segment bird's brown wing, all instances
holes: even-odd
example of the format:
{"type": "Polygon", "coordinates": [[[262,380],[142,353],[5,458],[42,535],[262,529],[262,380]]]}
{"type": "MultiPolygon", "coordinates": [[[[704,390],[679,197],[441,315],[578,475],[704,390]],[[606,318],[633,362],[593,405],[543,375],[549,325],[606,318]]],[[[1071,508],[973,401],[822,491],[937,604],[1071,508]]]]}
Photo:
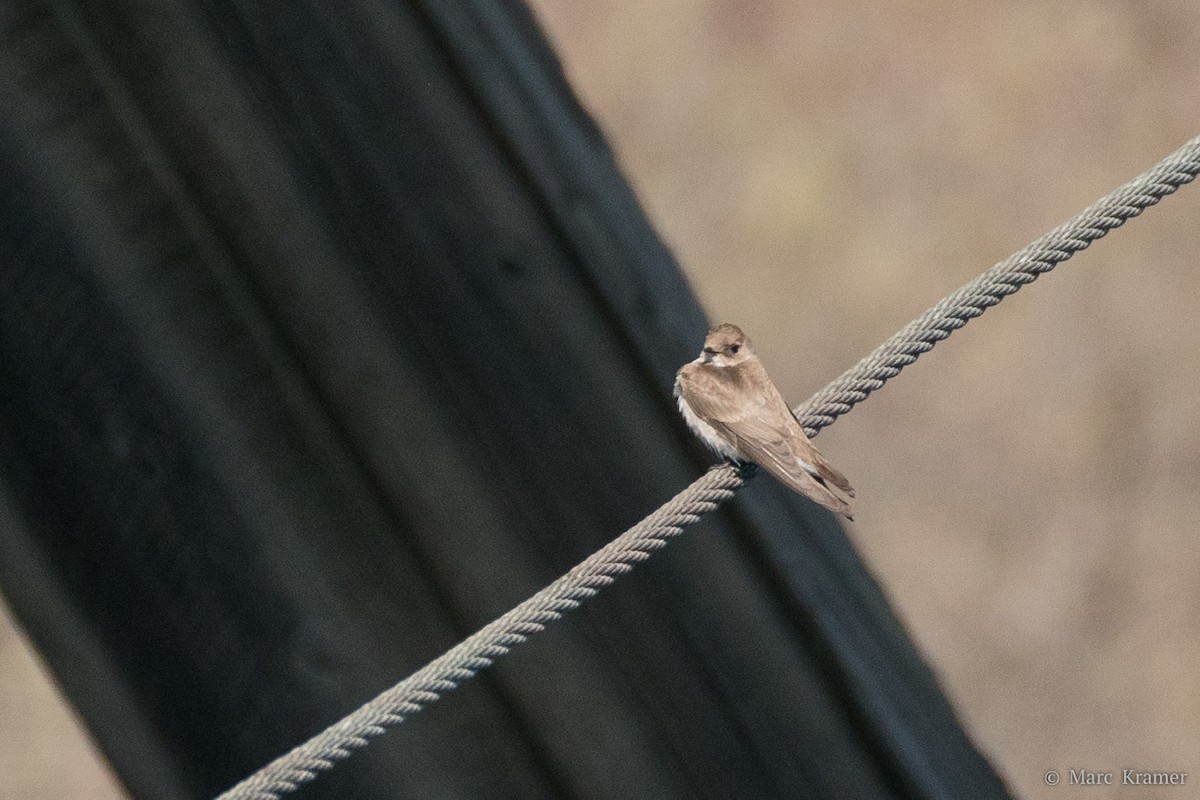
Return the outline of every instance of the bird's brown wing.
{"type": "MultiPolygon", "coordinates": [[[[815,450],[777,392],[749,391],[746,383],[729,380],[725,372],[708,369],[682,370],[679,376],[679,390],[694,412],[708,423],[742,455],[760,466],[786,485],[830,510],[850,518],[850,509],[847,503],[835,495],[800,462],[805,461],[821,474],[821,465],[825,463],[818,453],[816,459],[810,460],[815,450]]],[[[832,470],[844,484],[845,478],[832,470]]]]}
{"type": "Polygon", "coordinates": [[[820,480],[812,474],[801,461],[805,454],[796,452],[796,440],[790,431],[780,429],[764,422],[761,417],[750,415],[733,419],[713,422],[713,427],[733,442],[738,451],[763,468],[789,487],[836,513],[852,518],[849,505],[834,493],[820,480]]]}
{"type": "MultiPolygon", "coordinates": [[[[802,459],[811,464],[822,478],[832,484],[850,497],[855,497],[855,492],[847,478],[828,462],[807,437],[800,426],[800,435],[793,438],[792,445],[793,451],[802,459]]],[[[799,420],[796,425],[800,425],[799,420]]]]}

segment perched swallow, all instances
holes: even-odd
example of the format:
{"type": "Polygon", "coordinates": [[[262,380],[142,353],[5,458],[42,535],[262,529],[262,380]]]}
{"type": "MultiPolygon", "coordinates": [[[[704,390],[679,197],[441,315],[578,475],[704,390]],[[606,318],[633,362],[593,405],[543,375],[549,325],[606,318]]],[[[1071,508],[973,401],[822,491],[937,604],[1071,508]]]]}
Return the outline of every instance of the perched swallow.
{"type": "Polygon", "coordinates": [[[718,454],[737,461],[750,461],[760,466],[793,490],[834,512],[852,520],[849,504],[831,490],[830,485],[853,498],[854,492],[846,478],[826,461],[813,445],[755,354],[750,340],[737,326],[724,324],[709,330],[700,356],[680,369],[676,377],[674,392],[681,412],[689,426],[704,443],[718,454]]]}

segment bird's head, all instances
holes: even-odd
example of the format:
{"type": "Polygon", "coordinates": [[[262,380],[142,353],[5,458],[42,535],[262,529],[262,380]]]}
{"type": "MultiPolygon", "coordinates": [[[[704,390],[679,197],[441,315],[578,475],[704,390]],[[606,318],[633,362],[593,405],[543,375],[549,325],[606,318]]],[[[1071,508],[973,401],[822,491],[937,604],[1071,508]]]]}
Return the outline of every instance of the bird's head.
{"type": "Polygon", "coordinates": [[[737,326],[726,323],[710,329],[706,337],[701,355],[703,361],[718,367],[736,366],[754,357],[753,347],[748,337],[737,326]]]}

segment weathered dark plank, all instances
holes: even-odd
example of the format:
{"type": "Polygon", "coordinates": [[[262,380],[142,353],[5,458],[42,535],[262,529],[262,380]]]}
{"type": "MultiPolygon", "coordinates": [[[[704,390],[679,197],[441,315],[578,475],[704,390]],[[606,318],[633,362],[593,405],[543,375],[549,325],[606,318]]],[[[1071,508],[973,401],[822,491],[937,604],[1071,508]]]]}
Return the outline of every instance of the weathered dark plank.
{"type": "MultiPolygon", "coordinates": [[[[0,584],[130,789],[141,798],[209,795],[316,731],[519,601],[687,484],[704,463],[669,403],[670,373],[694,351],[705,323],[674,263],[649,227],[522,5],[490,2],[322,3],[168,2],[13,3],[0,19],[0,163],[11,178],[0,191],[0,468],[8,523],[0,536],[0,584]]],[[[304,797],[1003,797],[1001,782],[966,740],[943,696],[834,522],[764,480],[645,567],[463,689],[302,791],[304,797]]]]}

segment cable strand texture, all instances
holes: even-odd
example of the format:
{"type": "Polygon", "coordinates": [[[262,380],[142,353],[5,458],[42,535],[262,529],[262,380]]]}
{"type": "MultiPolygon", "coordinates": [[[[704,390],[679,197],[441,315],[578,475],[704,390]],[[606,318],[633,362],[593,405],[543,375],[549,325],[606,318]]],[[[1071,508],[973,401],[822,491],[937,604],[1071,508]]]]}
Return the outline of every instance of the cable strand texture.
{"type": "Polygon", "coordinates": [[[958,328],[1064,261],[1195,178],[1200,157],[1200,137],[1196,137],[1148,171],[1104,197],[1070,219],[986,271],[926,311],[794,411],[811,436],[849,410],[958,328]]]}
{"type": "MultiPolygon", "coordinates": [[[[529,599],[487,625],[416,672],[305,743],[273,761],[220,796],[217,800],[279,800],[385,732],[490,666],[502,656],[615,581],[731,497],[745,483],[741,474],[727,463],[712,468],[667,503],[529,599]]],[[[922,355],[966,323],[1195,178],[1200,171],[1200,140],[1198,136],[1155,166],[985,272],[923,313],[794,411],[811,437],[858,404],[922,355]]]]}

